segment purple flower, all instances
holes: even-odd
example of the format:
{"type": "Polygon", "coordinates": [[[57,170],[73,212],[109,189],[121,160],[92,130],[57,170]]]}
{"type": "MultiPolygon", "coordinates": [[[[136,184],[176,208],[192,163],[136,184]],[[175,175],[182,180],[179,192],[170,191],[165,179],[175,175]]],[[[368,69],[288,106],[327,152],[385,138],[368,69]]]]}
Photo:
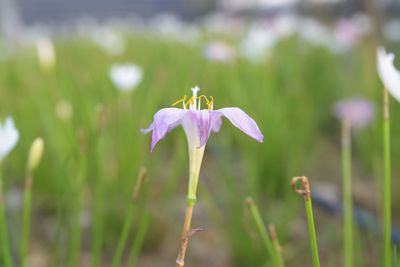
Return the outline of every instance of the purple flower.
{"type": "Polygon", "coordinates": [[[351,98],[353,99],[344,100],[337,102],[334,107],[334,113],[337,118],[341,120],[348,120],[352,128],[362,128],[367,126],[372,120],[374,116],[374,105],[369,101],[365,99],[361,98],[351,98]]]}
{"type": "Polygon", "coordinates": [[[231,107],[213,110],[213,97],[197,96],[199,87],[192,88],[193,95],[187,102],[185,97],[174,104],[183,103],[183,109],[177,108],[164,108],[160,110],[155,114],[153,123],[146,129],[141,129],[142,133],[147,133],[152,131],[152,139],[151,148],[152,152],[157,143],[162,139],[172,130],[179,125],[182,125],[188,141],[190,151],[195,148],[204,150],[205,145],[207,142],[211,132],[219,132],[222,122],[222,116],[226,117],[233,125],[245,133],[259,142],[263,142],[263,136],[259,128],[254,120],[242,110],[236,107],[231,107]],[[201,109],[202,99],[206,102],[207,109],[201,109]]]}

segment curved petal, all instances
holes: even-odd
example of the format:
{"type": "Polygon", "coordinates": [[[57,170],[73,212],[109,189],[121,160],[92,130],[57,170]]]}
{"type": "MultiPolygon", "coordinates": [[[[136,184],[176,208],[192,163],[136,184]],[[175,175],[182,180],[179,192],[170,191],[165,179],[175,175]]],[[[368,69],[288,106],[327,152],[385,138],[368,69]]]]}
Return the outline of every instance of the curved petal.
{"type": "Polygon", "coordinates": [[[158,111],[154,116],[154,120],[152,124],[147,128],[140,130],[144,134],[152,131],[152,136],[151,151],[153,151],[155,146],[160,140],[164,138],[166,134],[176,127],[176,126],[180,124],[180,120],[187,112],[186,110],[177,108],[165,108],[158,111]]]}
{"type": "Polygon", "coordinates": [[[400,102],[400,73],[395,67],[393,62],[394,60],[394,55],[391,53],[387,53],[383,47],[379,47],[377,50],[377,69],[381,80],[385,87],[391,94],[396,100],[400,102]]]}
{"type": "Polygon", "coordinates": [[[259,128],[254,120],[242,110],[238,108],[234,107],[224,108],[217,110],[213,111],[213,120],[214,124],[218,123],[217,118],[223,115],[236,127],[248,135],[256,140],[261,143],[263,142],[263,136],[259,128]]]}

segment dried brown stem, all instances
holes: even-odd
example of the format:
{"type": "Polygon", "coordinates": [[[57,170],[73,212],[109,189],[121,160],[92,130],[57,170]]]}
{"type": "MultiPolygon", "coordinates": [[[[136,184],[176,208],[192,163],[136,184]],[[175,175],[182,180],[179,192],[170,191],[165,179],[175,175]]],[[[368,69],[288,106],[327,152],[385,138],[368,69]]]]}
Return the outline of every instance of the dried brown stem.
{"type": "Polygon", "coordinates": [[[296,176],[298,177],[293,177],[291,181],[292,190],[297,193],[301,195],[306,199],[309,199],[311,196],[311,194],[309,182],[307,177],[305,176],[296,176]],[[301,181],[303,188],[298,188],[297,185],[298,181],[301,181]]]}

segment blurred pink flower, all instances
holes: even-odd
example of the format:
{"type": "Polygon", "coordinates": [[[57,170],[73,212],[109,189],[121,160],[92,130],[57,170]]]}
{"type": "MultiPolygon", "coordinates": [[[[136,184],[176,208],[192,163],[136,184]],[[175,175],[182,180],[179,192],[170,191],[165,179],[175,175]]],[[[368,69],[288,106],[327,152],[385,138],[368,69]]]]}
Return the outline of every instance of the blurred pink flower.
{"type": "Polygon", "coordinates": [[[204,56],[208,59],[215,61],[224,62],[229,62],[233,61],[235,55],[234,50],[229,44],[219,41],[215,41],[209,43],[205,45],[203,52],[204,56]]]}
{"type": "Polygon", "coordinates": [[[334,113],[337,118],[341,120],[348,120],[352,128],[361,128],[365,127],[370,124],[374,117],[374,112],[375,108],[372,102],[366,99],[357,97],[359,98],[353,98],[345,100],[339,101],[334,105],[334,113]]]}
{"type": "Polygon", "coordinates": [[[336,22],[335,31],[335,35],[340,44],[344,45],[347,48],[353,47],[359,40],[362,35],[362,34],[358,29],[356,24],[351,20],[343,18],[341,18],[336,22]]]}

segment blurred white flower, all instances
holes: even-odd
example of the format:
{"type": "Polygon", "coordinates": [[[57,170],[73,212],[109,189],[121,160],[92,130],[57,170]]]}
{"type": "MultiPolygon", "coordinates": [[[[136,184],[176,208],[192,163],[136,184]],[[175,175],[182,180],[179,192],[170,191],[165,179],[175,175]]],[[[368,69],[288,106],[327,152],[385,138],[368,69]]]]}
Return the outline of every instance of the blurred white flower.
{"type": "Polygon", "coordinates": [[[106,28],[102,27],[104,28],[99,28],[93,31],[91,37],[92,41],[107,53],[114,56],[119,55],[123,53],[125,49],[125,43],[123,37],[112,29],[106,28]]]}
{"type": "Polygon", "coordinates": [[[11,117],[7,117],[3,124],[1,125],[0,123],[0,163],[2,162],[4,158],[8,155],[15,146],[17,144],[19,137],[19,133],[17,129],[15,127],[13,119],[11,117]]]}
{"type": "Polygon", "coordinates": [[[400,73],[395,67],[393,62],[395,57],[393,53],[387,53],[383,47],[379,47],[377,50],[377,70],[380,78],[382,82],[385,87],[396,100],[400,102],[400,73]]]}
{"type": "Polygon", "coordinates": [[[374,107],[373,103],[366,99],[358,97],[359,98],[354,98],[340,101],[336,103],[333,110],[336,117],[340,120],[348,120],[352,128],[357,128],[357,129],[365,127],[371,122],[374,116],[374,107]]]}
{"type": "Polygon", "coordinates": [[[73,115],[73,108],[70,102],[69,102],[65,100],[61,100],[56,103],[55,110],[58,117],[59,118],[66,121],[71,119],[73,115]]]}
{"type": "Polygon", "coordinates": [[[56,61],[56,54],[55,50],[54,45],[51,39],[47,37],[40,37],[40,38],[36,40],[36,46],[38,59],[40,66],[43,70],[50,70],[54,68],[56,61]]]}
{"type": "Polygon", "coordinates": [[[300,38],[309,43],[316,45],[325,47],[331,50],[335,50],[333,46],[334,40],[332,34],[325,25],[316,20],[312,18],[304,18],[299,25],[298,33],[300,38]]]}
{"type": "Polygon", "coordinates": [[[141,81],[143,76],[143,72],[142,68],[137,65],[130,63],[124,63],[126,64],[114,65],[111,66],[109,74],[112,81],[117,88],[122,91],[132,91],[141,81]]]}
{"type": "Polygon", "coordinates": [[[206,58],[212,60],[222,62],[231,62],[234,58],[235,53],[233,48],[228,44],[220,41],[216,41],[208,43],[204,46],[203,53],[206,58]]]}
{"type": "Polygon", "coordinates": [[[257,26],[252,26],[249,30],[241,45],[241,51],[243,55],[248,59],[255,62],[259,62],[263,60],[270,52],[273,47],[274,47],[278,40],[276,35],[270,31],[268,31],[265,27],[257,26]]]}
{"type": "Polygon", "coordinates": [[[149,26],[151,31],[158,37],[168,39],[182,43],[187,44],[193,44],[197,42],[200,36],[199,29],[195,26],[188,23],[182,22],[179,18],[172,14],[160,14],[153,18],[150,22],[149,26]]]}
{"type": "Polygon", "coordinates": [[[298,22],[298,18],[296,15],[292,14],[288,14],[278,15],[274,17],[271,23],[272,25],[272,31],[274,32],[278,39],[281,39],[292,35],[296,33],[298,22]]]}

